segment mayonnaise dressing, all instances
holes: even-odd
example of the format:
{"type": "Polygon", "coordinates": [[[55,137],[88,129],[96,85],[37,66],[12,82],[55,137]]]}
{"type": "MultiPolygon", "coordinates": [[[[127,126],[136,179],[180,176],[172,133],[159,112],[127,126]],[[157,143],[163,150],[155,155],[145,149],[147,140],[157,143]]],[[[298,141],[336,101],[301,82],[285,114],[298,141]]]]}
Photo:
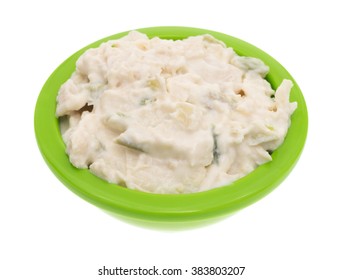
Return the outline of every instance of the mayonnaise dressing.
{"type": "Polygon", "coordinates": [[[89,168],[92,173],[110,182],[142,191],[157,193],[189,193],[202,191],[229,184],[251,172],[258,166],[271,160],[270,153],[282,144],[290,124],[290,117],[296,107],[296,103],[290,103],[289,98],[292,82],[285,79],[275,92],[265,78],[269,68],[259,59],[239,56],[230,48],[209,35],[197,36],[175,41],[156,38],[150,39],[142,33],[133,31],[123,38],[103,43],[100,47],[88,50],[78,59],[75,71],[71,77],[59,90],[56,114],[61,120],[62,134],[71,163],[78,168],[89,168]]]}

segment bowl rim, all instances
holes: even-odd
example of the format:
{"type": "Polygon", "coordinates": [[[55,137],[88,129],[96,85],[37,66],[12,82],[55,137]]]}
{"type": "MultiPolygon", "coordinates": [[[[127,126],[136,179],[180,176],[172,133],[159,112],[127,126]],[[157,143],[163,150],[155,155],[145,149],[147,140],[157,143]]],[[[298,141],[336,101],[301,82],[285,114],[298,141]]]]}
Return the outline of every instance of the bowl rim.
{"type": "Polygon", "coordinates": [[[289,100],[297,102],[298,106],[291,118],[291,124],[284,142],[272,155],[273,160],[258,167],[251,173],[229,185],[198,193],[184,194],[153,194],[125,188],[107,182],[97,177],[88,171],[75,168],[70,162],[65,152],[65,145],[60,134],[58,121],[55,115],[56,105],[56,98],[59,88],[70,76],[75,69],[75,62],[86,49],[97,47],[103,42],[116,39],[126,35],[129,31],[122,32],[104,38],[92,43],[81,49],[62,62],[50,76],[44,85],[37,100],[34,116],[34,126],[37,143],[41,153],[48,166],[61,182],[72,191],[89,202],[101,208],[125,217],[143,220],[170,222],[205,220],[232,213],[255,202],[270,192],[284,180],[295,165],[304,147],[308,128],[308,116],[306,104],[300,89],[295,81],[285,68],[272,57],[260,49],[240,39],[218,32],[199,28],[176,26],[162,26],[136,29],[151,38],[157,36],[163,39],[181,39],[191,36],[209,34],[222,41],[240,55],[261,58],[271,69],[266,77],[274,89],[285,79],[290,79],[294,83],[289,100]]]}

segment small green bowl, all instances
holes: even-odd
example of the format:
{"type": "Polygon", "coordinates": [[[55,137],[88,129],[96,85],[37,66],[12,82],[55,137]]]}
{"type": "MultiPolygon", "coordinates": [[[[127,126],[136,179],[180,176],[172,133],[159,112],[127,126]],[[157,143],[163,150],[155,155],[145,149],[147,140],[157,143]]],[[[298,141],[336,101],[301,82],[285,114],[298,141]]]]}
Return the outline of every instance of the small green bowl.
{"type": "Polygon", "coordinates": [[[50,76],[43,87],[36,104],[34,121],[37,143],[46,162],[55,175],[72,191],[84,199],[106,211],[126,220],[140,222],[146,225],[194,225],[203,224],[226,216],[255,202],[270,192],[284,180],[296,163],[304,147],[308,126],[308,119],[307,110],[304,98],[298,86],[286,69],[270,56],[256,47],[236,38],[220,33],[208,30],[185,27],[153,27],[138,30],[152,37],[157,36],[164,39],[181,39],[191,36],[210,34],[234,49],[240,55],[260,58],[271,68],[267,78],[273,87],[278,87],[283,79],[289,79],[293,81],[294,85],[291,92],[291,101],[298,102],[298,107],[292,116],[292,123],[284,142],[272,155],[273,160],[259,167],[248,175],[230,185],[203,192],[191,194],[179,194],[171,195],[146,193],[121,187],[117,185],[108,183],[92,174],[87,170],[81,170],[72,166],[65,152],[65,146],[60,133],[58,120],[55,115],[57,94],[60,87],[71,75],[75,69],[76,61],[86,49],[97,47],[103,42],[125,36],[128,32],[120,33],[97,41],[78,51],[62,63],[50,76]]]}

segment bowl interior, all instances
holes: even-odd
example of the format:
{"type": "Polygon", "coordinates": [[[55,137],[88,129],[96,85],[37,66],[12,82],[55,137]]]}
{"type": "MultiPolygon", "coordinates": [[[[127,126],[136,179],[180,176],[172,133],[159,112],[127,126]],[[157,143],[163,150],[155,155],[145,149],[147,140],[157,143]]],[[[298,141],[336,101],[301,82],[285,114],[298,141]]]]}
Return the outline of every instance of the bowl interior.
{"type": "Polygon", "coordinates": [[[208,30],[185,27],[153,27],[138,30],[152,37],[157,36],[164,39],[181,39],[191,36],[206,34],[212,35],[234,49],[239,55],[257,57],[264,61],[270,68],[267,78],[274,88],[279,86],[283,79],[289,79],[293,81],[294,85],[291,92],[291,101],[296,101],[298,106],[291,119],[292,123],[284,142],[272,155],[273,160],[259,167],[248,175],[230,185],[199,193],[170,195],[152,194],[132,190],[108,183],[92,174],[87,170],[81,170],[72,166],[65,152],[65,146],[60,134],[58,121],[55,115],[57,94],[60,87],[71,75],[75,68],[75,64],[80,55],[87,49],[99,46],[102,42],[122,37],[129,32],[125,32],[104,38],[89,45],[75,53],[62,63],[50,76],[43,87],[37,101],[34,120],[37,143],[46,162],[55,175],[71,190],[81,197],[101,208],[113,213],[127,217],[142,220],[174,222],[183,222],[208,219],[231,213],[256,201],[274,189],[288,174],[294,166],[298,159],[304,146],[308,127],[308,116],[304,98],[298,86],[286,69],[270,56],[256,47],[236,38],[220,33],[208,30]]]}

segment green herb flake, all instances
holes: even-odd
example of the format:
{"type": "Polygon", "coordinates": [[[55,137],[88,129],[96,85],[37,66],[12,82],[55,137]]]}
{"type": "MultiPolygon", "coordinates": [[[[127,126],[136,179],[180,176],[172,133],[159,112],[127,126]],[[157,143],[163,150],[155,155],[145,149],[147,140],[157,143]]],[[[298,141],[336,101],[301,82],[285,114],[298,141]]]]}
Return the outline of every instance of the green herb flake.
{"type": "Polygon", "coordinates": [[[213,143],[213,163],[218,164],[219,164],[219,158],[220,154],[219,152],[218,145],[217,141],[218,135],[214,133],[214,129],[212,129],[213,143]]]}

